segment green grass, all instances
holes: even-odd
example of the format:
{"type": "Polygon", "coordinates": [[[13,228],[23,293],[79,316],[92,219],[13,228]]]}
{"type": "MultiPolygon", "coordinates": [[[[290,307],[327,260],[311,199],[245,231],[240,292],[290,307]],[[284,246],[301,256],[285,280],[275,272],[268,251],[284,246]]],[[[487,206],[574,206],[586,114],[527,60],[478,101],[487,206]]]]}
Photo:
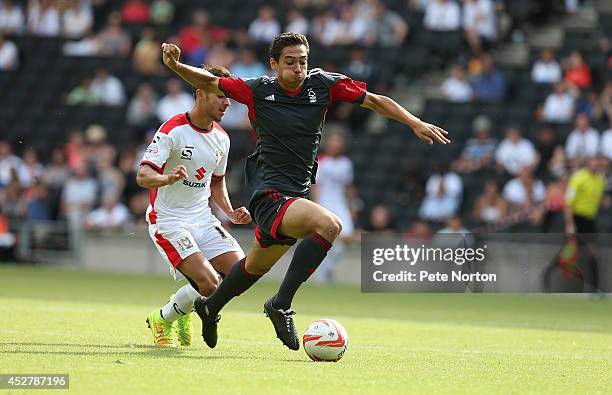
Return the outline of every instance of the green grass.
{"type": "Polygon", "coordinates": [[[146,315],[176,289],[177,284],[166,277],[134,276],[62,271],[38,267],[0,266],[0,373],[70,373],[70,393],[128,394],[293,394],[352,393],[356,394],[457,393],[565,393],[569,394],[610,393],[612,386],[612,302],[584,298],[526,295],[361,294],[356,288],[307,285],[300,291],[295,306],[297,327],[303,330],[314,318],[329,317],[338,319],[349,331],[350,346],[342,361],[335,363],[312,363],[303,351],[290,352],[275,338],[271,325],[261,312],[261,305],[275,289],[275,283],[261,283],[229,305],[222,315],[219,343],[215,350],[208,349],[198,336],[193,347],[169,350],[154,348],[144,322],[146,315]]]}

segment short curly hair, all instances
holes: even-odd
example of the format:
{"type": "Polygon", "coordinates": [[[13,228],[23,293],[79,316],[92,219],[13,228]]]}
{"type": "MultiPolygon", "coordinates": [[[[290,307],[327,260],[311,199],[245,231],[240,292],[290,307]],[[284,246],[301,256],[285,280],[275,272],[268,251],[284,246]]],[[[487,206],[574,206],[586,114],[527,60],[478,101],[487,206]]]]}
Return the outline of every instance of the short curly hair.
{"type": "Polygon", "coordinates": [[[275,37],[272,42],[269,49],[270,57],[278,62],[280,59],[281,52],[285,47],[297,45],[304,45],[306,48],[308,54],[309,50],[309,44],[307,38],[302,34],[289,32],[285,32],[275,37]]]}

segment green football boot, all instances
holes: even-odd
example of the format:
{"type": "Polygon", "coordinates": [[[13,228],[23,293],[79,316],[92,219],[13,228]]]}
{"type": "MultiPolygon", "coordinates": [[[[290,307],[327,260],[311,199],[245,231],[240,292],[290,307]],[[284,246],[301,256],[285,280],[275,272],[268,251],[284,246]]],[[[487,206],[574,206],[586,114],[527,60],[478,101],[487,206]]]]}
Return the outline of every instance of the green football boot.
{"type": "MultiPolygon", "coordinates": [[[[177,338],[179,342],[182,346],[189,346],[192,344],[193,332],[193,323],[191,317],[191,311],[186,313],[181,310],[177,305],[174,305],[174,309],[182,316],[174,322],[177,322],[172,326],[176,329],[177,338]]],[[[175,294],[170,297],[170,302],[174,298],[175,294]]]]}
{"type": "Polygon", "coordinates": [[[176,322],[176,330],[177,338],[179,342],[182,346],[190,346],[192,342],[193,334],[193,325],[191,317],[191,311],[179,318],[176,322]]]}
{"type": "Polygon", "coordinates": [[[153,334],[154,340],[154,344],[157,345],[167,347],[176,347],[176,346],[172,338],[172,323],[165,320],[161,317],[160,309],[157,309],[150,313],[146,321],[148,326],[153,334]]]}

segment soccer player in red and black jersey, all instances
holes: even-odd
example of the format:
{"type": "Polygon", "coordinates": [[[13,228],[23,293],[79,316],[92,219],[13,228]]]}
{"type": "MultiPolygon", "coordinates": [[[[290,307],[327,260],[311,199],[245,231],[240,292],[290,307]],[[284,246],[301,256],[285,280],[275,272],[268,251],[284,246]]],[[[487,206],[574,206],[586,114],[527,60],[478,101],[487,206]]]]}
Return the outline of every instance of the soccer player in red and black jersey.
{"type": "Polygon", "coordinates": [[[340,233],[343,224],[336,215],[308,199],[317,168],[316,159],[326,112],[333,101],[348,101],[370,109],[384,116],[406,124],[420,139],[428,143],[449,144],[446,131],[434,125],[422,121],[390,98],[367,91],[365,83],[353,80],[346,76],[317,69],[308,70],[309,43],[304,35],[292,33],[283,33],[274,39],[270,47],[270,65],[276,73],[275,78],[265,76],[257,78],[219,78],[202,69],[179,63],[180,51],[176,45],[163,43],[162,48],[164,63],[186,81],[197,88],[225,95],[247,106],[250,120],[258,138],[255,152],[248,158],[246,166],[247,180],[254,190],[248,208],[257,227],[252,247],[246,258],[235,264],[211,297],[196,300],[195,308],[202,321],[202,336],[209,347],[216,347],[218,313],[230,300],[248,289],[277,262],[298,239],[302,240],[296,248],[290,265],[277,293],[264,304],[264,310],[272,322],[277,335],[286,346],[293,350],[299,350],[299,339],[293,322],[291,304],[298,289],[317,268],[340,233]]]}

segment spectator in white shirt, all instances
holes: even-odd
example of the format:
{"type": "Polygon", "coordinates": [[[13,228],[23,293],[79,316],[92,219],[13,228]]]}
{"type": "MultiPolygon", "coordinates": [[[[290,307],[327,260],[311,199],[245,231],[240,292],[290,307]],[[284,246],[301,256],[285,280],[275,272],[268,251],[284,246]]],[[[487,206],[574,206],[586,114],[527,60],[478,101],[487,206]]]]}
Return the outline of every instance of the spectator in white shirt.
{"type": "Polygon", "coordinates": [[[524,167],[519,172],[517,177],[511,180],[504,186],[502,195],[506,200],[514,209],[524,208],[531,208],[535,204],[542,202],[546,196],[546,189],[542,181],[538,180],[534,180],[532,169],[529,167],[524,167]]]}
{"type": "Polygon", "coordinates": [[[72,38],[80,38],[89,33],[93,22],[93,13],[90,5],[84,4],[79,0],[72,0],[68,9],[65,10],[62,15],[62,30],[65,37],[72,38]]]}
{"type": "Polygon", "coordinates": [[[579,10],[580,5],[580,1],[578,0],[565,0],[564,3],[565,7],[565,11],[570,14],[576,14],[579,10]]]}
{"type": "Polygon", "coordinates": [[[0,189],[6,187],[11,181],[13,173],[19,170],[22,165],[22,161],[20,158],[13,154],[13,150],[11,145],[8,141],[4,140],[0,140],[0,189]]]}
{"type": "Polygon", "coordinates": [[[612,161],[612,126],[611,128],[607,130],[602,134],[601,141],[601,154],[606,157],[610,160],[612,161]]]}
{"type": "Polygon", "coordinates": [[[255,41],[269,43],[280,33],[280,23],[275,18],[275,14],[274,9],[270,6],[262,6],[258,12],[258,18],[251,22],[248,32],[249,36],[255,41]]]}
{"type": "Polygon", "coordinates": [[[156,111],[158,103],[158,99],[156,94],[152,85],[148,83],[143,83],[138,87],[135,95],[131,98],[126,115],[127,120],[130,125],[138,127],[144,127],[158,121],[157,120],[156,111]]]}
{"type": "Polygon", "coordinates": [[[540,57],[537,61],[535,61],[532,69],[531,76],[533,81],[539,84],[548,85],[561,81],[562,77],[562,70],[558,62],[557,62],[553,51],[549,49],[546,49],[541,52],[540,57]]]}
{"type": "Polygon", "coordinates": [[[497,35],[497,26],[496,13],[494,1],[490,0],[465,0],[463,8],[463,25],[467,41],[473,53],[477,54],[482,52],[483,46],[487,47],[495,42],[497,35]]]}
{"type": "Polygon", "coordinates": [[[428,2],[425,13],[424,22],[425,27],[429,30],[436,31],[454,31],[459,30],[461,23],[461,11],[459,6],[455,1],[449,0],[433,0],[428,2]]]}
{"type": "Polygon", "coordinates": [[[100,42],[96,34],[91,33],[77,41],[70,41],[65,43],[63,47],[63,53],[68,56],[94,56],[99,54],[100,48],[100,42]]]}
{"type": "Polygon", "coordinates": [[[436,172],[428,180],[426,186],[426,194],[419,211],[419,216],[423,219],[440,222],[445,221],[456,213],[462,200],[463,186],[461,178],[455,173],[448,170],[447,166],[443,165],[439,165],[436,172]]]}
{"type": "Polygon", "coordinates": [[[565,83],[560,81],[554,84],[554,91],[547,97],[543,107],[543,119],[548,122],[559,123],[565,123],[570,122],[573,117],[575,102],[575,96],[570,92],[565,83]]]}
{"type": "Polygon", "coordinates": [[[311,27],[310,34],[321,44],[325,46],[334,45],[338,36],[344,33],[342,30],[342,24],[335,17],[331,10],[322,10],[313,20],[311,27]]]}
{"type": "Polygon", "coordinates": [[[19,64],[18,49],[16,45],[11,41],[5,39],[2,33],[0,33],[0,71],[16,70],[19,64]]]}
{"type": "Polygon", "coordinates": [[[579,161],[593,157],[597,155],[599,148],[599,141],[600,137],[598,131],[591,127],[588,115],[584,113],[579,113],[576,117],[575,125],[576,127],[570,134],[567,139],[566,146],[566,151],[567,157],[571,160],[579,160],[579,161]]]}
{"type": "Polygon", "coordinates": [[[308,34],[309,28],[309,22],[297,9],[292,9],[288,11],[286,16],[287,20],[287,24],[284,31],[299,33],[304,35],[308,34]]]}
{"type": "Polygon", "coordinates": [[[62,191],[61,206],[62,213],[75,225],[79,225],[84,217],[89,211],[95,202],[97,189],[97,184],[95,180],[89,176],[85,163],[81,162],[76,165],[74,169],[74,175],[67,180],[62,191]]]}
{"type": "Polygon", "coordinates": [[[98,69],[95,76],[91,84],[91,90],[99,103],[103,105],[114,106],[118,106],[123,105],[126,99],[123,86],[120,80],[116,77],[110,75],[106,69],[98,69]]]}
{"type": "Polygon", "coordinates": [[[38,156],[36,152],[33,148],[27,148],[23,154],[23,161],[20,167],[18,176],[21,184],[23,188],[28,188],[35,184],[35,182],[43,177],[45,170],[44,166],[38,161],[38,156]]]}
{"type": "Polygon", "coordinates": [[[192,95],[189,94],[182,90],[181,82],[177,79],[172,78],[168,81],[166,85],[167,94],[159,101],[156,112],[158,119],[163,123],[175,115],[181,113],[188,111],[192,108],[194,100],[192,95]]]}
{"type": "Polygon", "coordinates": [[[41,36],[53,37],[59,35],[61,26],[60,21],[60,15],[54,0],[29,0],[28,7],[28,29],[31,34],[41,36]]]}
{"type": "MultiPolygon", "coordinates": [[[[345,7],[341,12],[339,17],[336,21],[335,27],[337,30],[333,34],[333,38],[331,41],[333,45],[348,45],[358,43],[364,43],[366,40],[366,36],[371,29],[371,25],[368,20],[363,19],[360,15],[356,13],[354,9],[350,7],[345,7]]],[[[373,37],[377,34],[372,33],[373,37]]]]}
{"type": "Polygon", "coordinates": [[[221,125],[228,130],[235,131],[250,131],[252,128],[248,116],[248,107],[237,104],[234,100],[230,99],[231,104],[226,110],[221,125]]]}
{"type": "Polygon", "coordinates": [[[506,138],[501,142],[496,151],[495,157],[498,164],[511,175],[517,175],[520,170],[521,169],[528,166],[532,167],[536,165],[538,160],[538,155],[532,143],[528,140],[522,137],[520,131],[515,128],[509,128],[506,132],[506,138]]]}
{"type": "Polygon", "coordinates": [[[465,79],[465,71],[461,65],[457,64],[452,66],[451,77],[446,79],[441,86],[442,91],[447,99],[451,102],[455,102],[457,103],[470,101],[473,96],[473,91],[470,83],[465,79]]]}
{"type": "Polygon", "coordinates": [[[437,248],[446,248],[469,247],[473,247],[475,240],[473,235],[468,229],[464,227],[460,216],[456,215],[449,218],[446,222],[446,226],[438,231],[436,233],[432,239],[432,244],[437,248]]]}
{"type": "Polygon", "coordinates": [[[5,0],[0,2],[0,33],[11,34],[21,33],[25,27],[25,18],[22,9],[12,0],[5,0]]]}
{"type": "Polygon", "coordinates": [[[130,34],[122,27],[121,14],[116,11],[110,13],[107,19],[107,24],[105,28],[98,33],[97,38],[99,49],[99,54],[105,56],[127,56],[130,54],[132,44],[130,34]]]}
{"type": "Polygon", "coordinates": [[[405,20],[396,12],[390,9],[381,1],[377,3],[375,8],[374,17],[371,21],[357,16],[351,26],[354,36],[357,42],[362,42],[362,38],[366,35],[358,32],[365,32],[368,26],[374,29],[375,33],[375,39],[377,44],[383,47],[401,47],[409,30],[409,27],[405,20]]]}
{"type": "Polygon", "coordinates": [[[126,225],[130,218],[130,216],[128,208],[117,200],[116,196],[112,194],[107,194],[102,198],[102,206],[90,212],[85,219],[85,228],[89,230],[93,230],[116,229],[126,225]]]}

